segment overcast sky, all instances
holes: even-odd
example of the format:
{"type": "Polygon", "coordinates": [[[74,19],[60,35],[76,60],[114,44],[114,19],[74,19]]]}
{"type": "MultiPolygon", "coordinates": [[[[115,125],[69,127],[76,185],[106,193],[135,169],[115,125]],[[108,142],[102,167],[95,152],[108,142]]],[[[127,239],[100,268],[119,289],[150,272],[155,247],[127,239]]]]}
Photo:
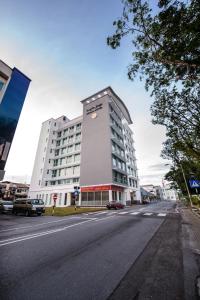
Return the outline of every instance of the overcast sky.
{"type": "Polygon", "coordinates": [[[70,119],[82,114],[82,107],[81,100],[110,85],[124,102],[129,110],[134,123],[132,127],[134,134],[137,162],[141,184],[153,183],[160,184],[164,175],[168,171],[167,162],[160,158],[160,153],[165,136],[165,131],[163,127],[151,124],[150,106],[153,100],[144,89],[144,82],[130,82],[127,77],[127,67],[131,59],[131,51],[129,42],[124,40],[119,50],[112,50],[106,44],[106,37],[113,32],[112,21],[121,14],[121,0],[86,0],[82,1],[66,0],[51,1],[47,0],[0,0],[1,35],[0,58],[11,67],[17,67],[32,80],[23,108],[7,162],[5,179],[26,182],[30,181],[33,165],[42,122],[52,117],[56,118],[64,114],[70,119]]]}

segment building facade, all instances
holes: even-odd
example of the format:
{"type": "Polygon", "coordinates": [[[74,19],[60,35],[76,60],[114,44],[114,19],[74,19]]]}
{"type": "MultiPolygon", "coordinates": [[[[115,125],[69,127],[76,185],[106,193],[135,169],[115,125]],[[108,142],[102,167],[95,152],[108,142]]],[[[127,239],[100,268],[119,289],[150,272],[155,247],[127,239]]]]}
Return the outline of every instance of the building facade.
{"type": "Polygon", "coordinates": [[[20,198],[26,198],[28,197],[29,185],[27,184],[13,182],[7,181],[4,181],[0,182],[0,199],[7,200],[14,200],[20,198]]]}
{"type": "Polygon", "coordinates": [[[83,115],[70,121],[65,115],[57,119],[50,119],[43,123],[40,135],[30,187],[29,197],[33,197],[42,198],[47,206],[53,205],[53,199],[56,199],[56,206],[66,206],[74,204],[75,200],[79,205],[86,206],[104,206],[109,201],[121,201],[122,203],[129,204],[134,201],[140,201],[140,195],[134,145],[133,134],[129,126],[132,122],[130,115],[125,105],[110,87],[109,87],[81,101],[83,105],[83,115]],[[80,191],[79,198],[75,192],[74,187],[80,191]]]}
{"type": "Polygon", "coordinates": [[[15,68],[12,69],[2,61],[0,59],[0,180],[2,180],[4,176],[5,172],[5,166],[14,135],[18,122],[23,105],[30,82],[30,79],[25,76],[22,72],[15,68]]]}

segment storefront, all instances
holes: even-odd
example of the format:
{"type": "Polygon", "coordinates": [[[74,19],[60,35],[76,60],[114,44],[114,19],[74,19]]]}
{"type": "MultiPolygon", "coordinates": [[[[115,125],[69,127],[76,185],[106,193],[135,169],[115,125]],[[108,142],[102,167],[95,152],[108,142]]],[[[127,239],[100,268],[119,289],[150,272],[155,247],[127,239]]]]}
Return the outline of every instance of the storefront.
{"type": "Polygon", "coordinates": [[[121,186],[109,185],[102,185],[104,186],[99,186],[81,187],[81,192],[80,205],[83,206],[104,206],[110,201],[124,202],[124,188],[120,187],[121,186]]]}

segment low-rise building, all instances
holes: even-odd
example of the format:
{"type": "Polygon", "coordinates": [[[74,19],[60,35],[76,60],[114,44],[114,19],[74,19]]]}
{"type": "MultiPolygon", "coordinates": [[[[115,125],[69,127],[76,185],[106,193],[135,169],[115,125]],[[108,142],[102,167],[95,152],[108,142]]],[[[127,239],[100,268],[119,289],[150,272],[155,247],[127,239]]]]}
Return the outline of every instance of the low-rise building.
{"type": "Polygon", "coordinates": [[[4,181],[0,182],[0,199],[7,200],[14,200],[18,198],[27,198],[29,189],[29,184],[18,183],[14,182],[7,181],[4,181]]]}

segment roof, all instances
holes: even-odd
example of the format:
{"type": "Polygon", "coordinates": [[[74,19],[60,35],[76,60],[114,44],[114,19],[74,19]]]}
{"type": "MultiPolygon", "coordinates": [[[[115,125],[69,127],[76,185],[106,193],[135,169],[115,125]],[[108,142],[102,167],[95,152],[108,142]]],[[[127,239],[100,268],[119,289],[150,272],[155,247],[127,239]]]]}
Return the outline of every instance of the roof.
{"type": "Polygon", "coordinates": [[[105,92],[113,94],[115,98],[113,99],[118,107],[119,107],[123,114],[129,125],[133,123],[129,112],[126,106],[119,96],[118,96],[110,86],[108,86],[102,90],[88,97],[81,101],[81,103],[85,103],[88,100],[92,98],[99,97],[97,96],[105,92]]]}

